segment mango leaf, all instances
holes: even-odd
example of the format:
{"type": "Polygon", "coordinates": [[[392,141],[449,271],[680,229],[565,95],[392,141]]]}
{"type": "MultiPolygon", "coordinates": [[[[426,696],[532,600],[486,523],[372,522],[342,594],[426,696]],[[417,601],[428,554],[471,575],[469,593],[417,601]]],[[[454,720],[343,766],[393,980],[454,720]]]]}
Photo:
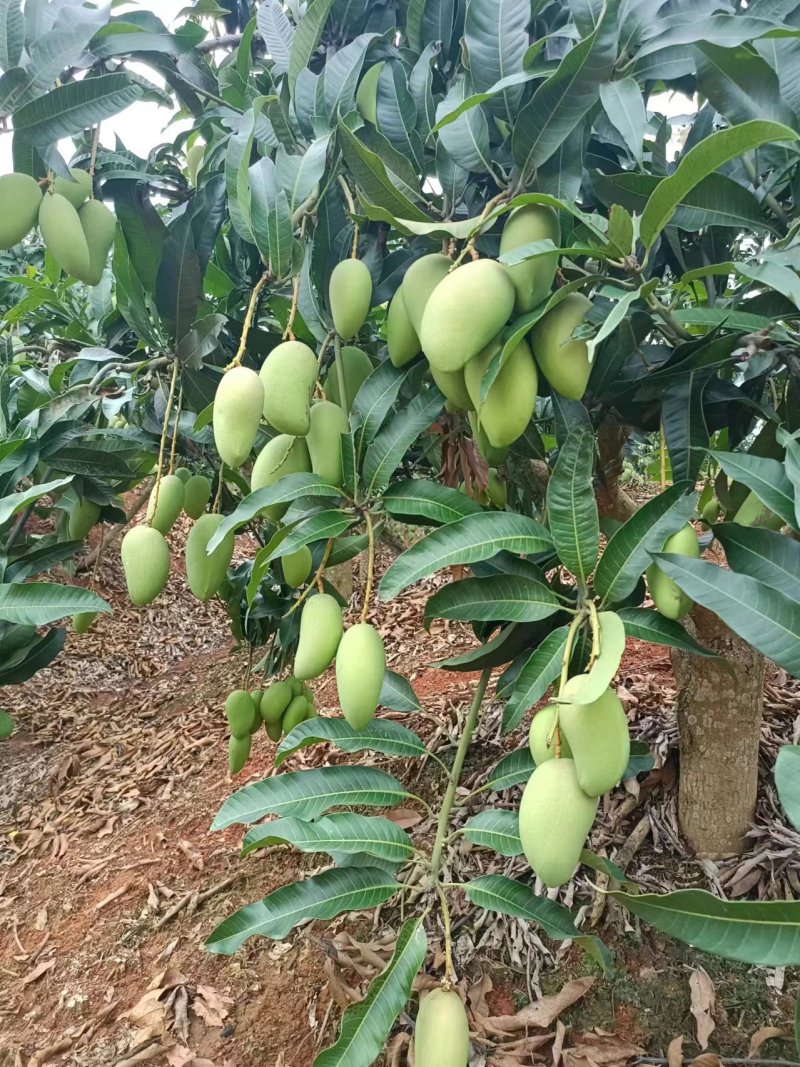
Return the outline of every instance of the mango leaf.
{"type": "Polygon", "coordinates": [[[374,439],[394,405],[400,390],[409,372],[408,368],[396,369],[390,362],[386,361],[373,371],[362,384],[354,400],[351,420],[356,429],[354,436],[356,460],[359,465],[365,449],[374,439]]]}
{"type": "Polygon", "coordinates": [[[568,627],[562,626],[548,634],[535,650],[519,672],[503,711],[503,733],[510,732],[518,725],[526,711],[532,707],[542,698],[549,687],[560,674],[565,650],[568,627]]]}
{"type": "Polygon", "coordinates": [[[328,509],[311,514],[297,524],[286,537],[272,551],[270,559],[286,556],[311,543],[337,537],[352,526],[357,520],[357,516],[335,509],[328,509]]]}
{"type": "Polygon", "coordinates": [[[599,87],[600,99],[608,119],[622,137],[633,158],[641,164],[643,153],[643,143],[648,121],[642,92],[635,78],[629,76],[624,78],[603,83],[599,87]]]}
{"type": "Polygon", "coordinates": [[[78,587],[46,582],[21,584],[0,584],[0,620],[17,624],[40,627],[77,613],[88,612],[111,613],[112,609],[109,604],[91,590],[78,587]]]}
{"type": "Polygon", "coordinates": [[[279,766],[292,754],[313,744],[327,742],[345,752],[351,753],[368,750],[380,752],[385,755],[394,755],[407,757],[417,757],[425,755],[426,747],[414,732],[397,723],[374,717],[363,730],[355,730],[342,718],[324,717],[319,716],[299,724],[280,742],[275,757],[275,766],[279,766]]]}
{"type": "Polygon", "coordinates": [[[441,393],[435,387],[419,393],[381,429],[365,452],[362,476],[368,492],[373,494],[379,493],[388,485],[390,478],[413,443],[431,424],[441,411],[444,399],[441,393]]]}
{"type": "Polygon", "coordinates": [[[490,772],[489,777],[483,788],[499,792],[527,782],[536,767],[528,745],[524,747],[514,751],[503,757],[490,772]]]}
{"type": "Polygon", "coordinates": [[[408,713],[421,710],[421,705],[409,681],[401,675],[388,669],[385,673],[378,704],[388,709],[408,713]]]}
{"type": "Polygon", "coordinates": [[[793,487],[781,462],[772,458],[743,453],[711,451],[711,455],[717,461],[728,476],[750,488],[768,509],[773,511],[792,527],[796,523],[793,487]]]}
{"type": "Polygon", "coordinates": [[[599,699],[610,685],[619,668],[626,645],[626,635],[624,622],[620,616],[613,612],[600,612],[596,615],[599,634],[599,652],[588,672],[575,675],[568,680],[556,698],[556,701],[588,705],[599,699]]]}
{"type": "Polygon", "coordinates": [[[380,816],[372,817],[349,812],[341,812],[324,816],[313,823],[292,818],[277,819],[250,829],[244,837],[242,854],[246,855],[257,849],[279,844],[290,844],[304,852],[328,852],[332,850],[352,854],[364,853],[394,862],[405,862],[413,854],[413,845],[407,833],[390,820],[380,816]]]}
{"type": "Polygon", "coordinates": [[[74,477],[70,476],[45,483],[34,485],[25,490],[11,494],[0,499],[0,526],[4,525],[12,517],[30,504],[43,497],[68,485],[72,482],[74,477]]]}
{"type": "Polygon", "coordinates": [[[22,684],[52,662],[63,648],[66,636],[66,628],[57,627],[49,630],[40,637],[35,638],[31,645],[23,648],[0,663],[0,686],[15,685],[22,684]]]}
{"type": "Polygon", "coordinates": [[[24,46],[25,34],[24,20],[21,9],[21,0],[0,0],[0,69],[7,71],[17,66],[21,58],[24,46]]]}
{"type": "Polygon", "coordinates": [[[341,495],[341,489],[318,475],[307,473],[298,473],[285,476],[273,485],[266,486],[251,493],[242,500],[234,511],[227,516],[209,543],[208,549],[210,553],[223,540],[226,535],[251,521],[266,507],[272,504],[290,502],[301,497],[337,497],[341,495]]]}
{"type": "Polygon", "coordinates": [[[225,159],[224,169],[229,211],[232,224],[236,232],[246,241],[254,242],[251,226],[251,206],[249,182],[250,161],[258,116],[268,98],[263,96],[257,98],[238,122],[238,127],[229,137],[225,159]]]}
{"type": "MultiPolygon", "coordinates": [[[[530,0],[470,0],[465,11],[464,36],[473,86],[479,91],[488,89],[498,82],[516,74],[523,74],[523,62],[529,41],[527,30],[531,15],[530,0]]],[[[518,111],[522,90],[518,85],[507,85],[502,91],[499,112],[513,121],[518,111]]]]}
{"type": "Polygon", "coordinates": [[[196,317],[202,293],[203,272],[191,222],[185,213],[174,221],[162,248],[160,261],[156,277],[155,294],[156,305],[160,315],[173,331],[176,340],[180,341],[191,327],[196,317]]]}
{"type": "Polygon", "coordinates": [[[372,981],[364,1000],[347,1008],[343,1016],[339,1038],[334,1045],[318,1054],[311,1067],[368,1067],[377,1059],[384,1047],[395,1021],[411,996],[413,980],[424,963],[427,947],[424,925],[425,915],[407,920],[400,929],[392,958],[386,968],[372,981]]]}
{"type": "Polygon", "coordinates": [[[333,0],[312,0],[296,27],[291,43],[288,65],[288,80],[290,92],[294,96],[295,85],[301,71],[307,68],[320,40],[329,13],[333,4],[333,0]]]}
{"type": "Polygon", "coordinates": [[[792,538],[768,529],[757,527],[747,527],[734,522],[718,524],[713,527],[714,535],[724,548],[729,565],[733,570],[747,575],[785,594],[791,599],[800,601],[800,545],[792,538]]]}
{"type": "Polygon", "coordinates": [[[467,840],[476,845],[493,849],[501,855],[511,857],[522,854],[522,847],[519,835],[519,812],[502,809],[489,809],[471,817],[461,831],[467,840]]]}
{"type": "Polygon", "coordinates": [[[793,966],[800,963],[800,901],[729,901],[721,899],[703,890],[690,889],[661,894],[631,894],[616,891],[610,894],[630,912],[669,936],[690,945],[696,950],[710,952],[717,956],[759,966],[793,966]]]}
{"type": "Polygon", "coordinates": [[[627,635],[633,638],[664,646],[683,650],[699,656],[716,658],[716,654],[700,645],[680,623],[666,618],[653,609],[626,607],[619,609],[618,614],[624,623],[627,635]]]}
{"type": "Polygon", "coordinates": [[[271,270],[277,279],[283,279],[292,274],[293,228],[291,211],[286,193],[279,183],[275,163],[266,155],[249,169],[251,224],[254,241],[262,256],[269,264],[271,270]]]}
{"type": "Polygon", "coordinates": [[[457,489],[424,479],[410,479],[406,481],[395,483],[384,493],[383,502],[386,512],[405,521],[411,520],[438,525],[442,525],[470,514],[475,514],[482,511],[481,507],[474,499],[457,489]]]}
{"type": "Polygon", "coordinates": [[[336,806],[364,806],[391,807],[408,798],[409,794],[393,776],[375,768],[340,766],[332,766],[306,771],[288,772],[244,787],[227,798],[212,824],[212,829],[222,829],[234,823],[252,824],[268,814],[292,816],[309,821],[336,806]]]}
{"type": "Polygon", "coordinates": [[[285,13],[281,0],[263,0],[258,8],[256,16],[258,33],[266,43],[275,73],[286,74],[289,69],[291,51],[294,35],[294,30],[285,13]]]}
{"type": "Polygon", "coordinates": [[[537,71],[519,71],[503,77],[483,91],[474,92],[462,99],[460,103],[451,110],[446,112],[431,128],[431,134],[435,133],[444,127],[455,121],[465,112],[492,99],[502,93],[506,97],[509,89],[522,85],[540,76],[537,71]]]}
{"type": "Polygon", "coordinates": [[[530,518],[510,513],[485,513],[468,515],[433,531],[399,556],[386,571],[380,585],[380,597],[385,600],[391,599],[410,585],[447,566],[471,563],[490,558],[502,550],[521,553],[544,552],[553,546],[549,535],[542,525],[530,518]]]}
{"type": "Polygon", "coordinates": [[[431,222],[430,218],[397,187],[397,182],[393,180],[380,156],[366,147],[344,123],[340,122],[338,129],[338,135],[347,164],[368,201],[388,210],[391,217],[420,222],[431,222]]]}
{"type": "Polygon", "coordinates": [[[629,760],[622,776],[622,780],[634,778],[639,774],[648,772],[653,768],[655,761],[649,747],[646,743],[638,741],[632,741],[631,744],[629,760]]]}
{"type": "Polygon", "coordinates": [[[800,746],[794,745],[783,745],[779,751],[775,765],[775,782],[780,802],[788,818],[796,830],[800,831],[800,746]]]}
{"type": "Polygon", "coordinates": [[[698,371],[691,370],[683,376],[669,382],[662,403],[662,421],[670,459],[673,479],[677,481],[695,481],[704,461],[709,442],[709,435],[703,410],[703,393],[711,374],[708,370],[698,371]]]}
{"type": "Polygon", "coordinates": [[[215,928],[205,942],[205,950],[215,954],[232,955],[248,938],[258,935],[281,941],[298,925],[311,919],[331,919],[343,912],[369,910],[386,901],[398,891],[398,883],[387,871],[369,867],[335,867],[321,873],[279,888],[257,902],[238,909],[215,928]]]}
{"type": "Polygon", "coordinates": [[[469,578],[449,583],[428,599],[425,607],[424,622],[426,628],[435,617],[463,621],[492,621],[533,622],[547,617],[559,609],[560,602],[549,586],[537,580],[517,575],[495,575],[497,576],[469,578]]]}
{"type": "Polygon", "coordinates": [[[588,429],[580,427],[571,431],[560,452],[547,486],[547,507],[551,534],[561,563],[584,584],[594,569],[599,553],[599,519],[592,484],[594,461],[594,437],[588,429]]]}
{"type": "Polygon", "coordinates": [[[145,88],[142,83],[126,72],[119,71],[94,77],[87,77],[62,85],[18,108],[14,114],[14,130],[31,145],[46,145],[83,132],[86,128],[96,125],[125,109],[143,95],[145,88]]]}

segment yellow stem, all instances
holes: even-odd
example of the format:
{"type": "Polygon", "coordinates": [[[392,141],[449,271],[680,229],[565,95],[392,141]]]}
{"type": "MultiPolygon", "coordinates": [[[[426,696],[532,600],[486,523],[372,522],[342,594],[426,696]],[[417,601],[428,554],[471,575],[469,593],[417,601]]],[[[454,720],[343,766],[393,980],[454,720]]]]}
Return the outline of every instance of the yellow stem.
{"type": "Polygon", "coordinates": [[[600,653],[600,627],[598,614],[596,606],[593,601],[589,601],[587,605],[588,607],[590,624],[592,633],[592,646],[590,658],[589,668],[590,670],[600,653]]]}
{"type": "MultiPolygon", "coordinates": [[[[355,216],[356,208],[354,198],[347,182],[343,175],[339,174],[337,179],[347,203],[349,213],[355,216]]],[[[354,229],[353,240],[351,250],[351,258],[357,258],[357,252],[359,237],[359,226],[354,222],[354,229]]]]}
{"type": "Polygon", "coordinates": [[[322,558],[318,568],[313,577],[303,592],[294,603],[284,617],[287,617],[300,607],[314,589],[316,584],[321,581],[321,576],[326,566],[333,547],[333,539],[329,538],[322,558]]]}
{"type": "MultiPolygon", "coordinates": [[[[98,151],[101,125],[99,122],[94,129],[88,173],[93,179],[95,171],[97,153],[98,151]]],[[[90,195],[93,199],[94,194],[93,189],[90,195]]]]}
{"type": "Polygon", "coordinates": [[[666,444],[663,420],[660,425],[660,473],[661,487],[662,493],[666,488],[666,444]]]}
{"type": "Polygon", "coordinates": [[[155,494],[152,514],[154,515],[157,508],[163,469],[166,442],[177,378],[178,364],[177,358],[173,363],[173,370],[163,423],[160,443],[155,488],[155,494]]]}
{"type": "Polygon", "coordinates": [[[178,397],[172,442],[168,470],[171,475],[173,473],[178,435],[179,420],[181,414],[183,398],[183,387],[181,382],[178,397]]]}
{"type": "Polygon", "coordinates": [[[221,505],[221,499],[224,479],[223,478],[223,464],[221,461],[218,476],[218,487],[212,507],[212,513],[219,513],[221,505]]]}
{"type": "Polygon", "coordinates": [[[366,622],[370,604],[373,583],[375,552],[375,543],[372,519],[370,512],[366,510],[365,518],[368,540],[368,565],[363,607],[360,620],[362,623],[366,622]]]}
{"type": "Polygon", "coordinates": [[[455,983],[456,977],[452,957],[452,942],[450,913],[445,894],[440,883],[437,882],[437,890],[441,905],[444,928],[445,940],[445,972],[444,983],[447,987],[455,983]]]}
{"type": "Polygon", "coordinates": [[[225,369],[227,371],[240,365],[245,354],[248,335],[253,323],[257,305],[260,295],[271,276],[269,270],[265,270],[262,276],[252,290],[246,313],[239,345],[235,357],[225,369]]]}
{"type": "Polygon", "coordinates": [[[575,617],[570,625],[567,636],[564,654],[562,660],[562,667],[559,685],[559,692],[562,691],[568,679],[569,673],[569,666],[576,637],[579,630],[586,616],[586,609],[582,609],[575,617]]]}
{"type": "Polygon", "coordinates": [[[297,313],[298,307],[300,283],[300,277],[298,274],[294,280],[292,303],[286,327],[282,339],[294,341],[295,339],[293,328],[297,313]]]}

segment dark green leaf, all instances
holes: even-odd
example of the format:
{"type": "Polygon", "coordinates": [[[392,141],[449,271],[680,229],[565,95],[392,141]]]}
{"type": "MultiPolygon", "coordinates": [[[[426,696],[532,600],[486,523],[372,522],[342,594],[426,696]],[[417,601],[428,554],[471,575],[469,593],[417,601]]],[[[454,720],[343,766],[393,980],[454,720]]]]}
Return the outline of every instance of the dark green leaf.
{"type": "Polygon", "coordinates": [[[253,238],[262,256],[269,264],[272,273],[279,279],[284,279],[292,273],[293,226],[291,212],[286,194],[280,186],[274,162],[266,155],[249,169],[251,223],[253,238]]]}
{"type": "Polygon", "coordinates": [[[426,627],[434,617],[463,621],[493,621],[530,622],[545,618],[557,611],[560,605],[556,596],[548,586],[534,579],[515,575],[498,575],[489,577],[474,577],[448,583],[427,600],[424,619],[426,627]]]}
{"type": "Polygon", "coordinates": [[[290,91],[294,96],[295,86],[301,71],[307,68],[320,40],[328,16],[334,0],[312,0],[296,27],[290,48],[288,67],[288,79],[290,91]]]}
{"type": "Polygon", "coordinates": [[[73,614],[87,612],[110,613],[112,609],[109,604],[89,589],[52,583],[30,583],[26,584],[0,584],[0,620],[23,625],[43,626],[73,614]]]}
{"type": "Polygon", "coordinates": [[[518,725],[526,711],[532,707],[542,698],[549,687],[561,672],[567,637],[568,627],[562,626],[548,634],[531,655],[516,678],[513,688],[503,711],[503,733],[509,732],[518,725]]]}
{"type": "Polygon", "coordinates": [[[262,0],[256,14],[258,33],[266,43],[275,73],[284,74],[288,72],[294,34],[294,30],[285,13],[281,0],[262,0]]]}
{"type": "Polygon", "coordinates": [[[800,831],[800,746],[794,745],[783,745],[779,750],[775,765],[775,782],[780,802],[788,818],[796,830],[800,831]]]}
{"type": "Polygon", "coordinates": [[[689,371],[686,375],[672,381],[668,384],[662,403],[662,421],[671,464],[672,476],[675,481],[695,481],[705,458],[709,440],[703,409],[703,392],[709,377],[709,371],[689,371]]]}
{"type": "Polygon", "coordinates": [[[421,705],[409,681],[401,675],[388,669],[385,673],[378,704],[388,709],[407,713],[421,710],[421,705]]]}
{"type": "Polygon", "coordinates": [[[643,143],[648,123],[643,94],[636,80],[629,76],[624,78],[604,83],[599,86],[600,99],[609,120],[620,134],[634,159],[641,162],[643,151],[643,143]]]}
{"type": "Polygon", "coordinates": [[[792,110],[783,101],[777,76],[771,66],[749,47],[721,47],[716,44],[700,43],[697,47],[697,77],[699,90],[724,118],[732,125],[759,119],[775,121],[791,127],[796,120],[792,110]]]}
{"type": "MultiPolygon", "coordinates": [[[[523,61],[529,42],[527,29],[531,16],[530,0],[469,0],[466,9],[464,35],[473,85],[478,92],[487,90],[503,79],[523,72],[523,61]]],[[[503,89],[501,107],[504,116],[513,121],[516,117],[522,94],[522,86],[514,85],[503,89]]]]}
{"type": "Polygon", "coordinates": [[[714,534],[724,548],[728,562],[733,570],[745,574],[785,594],[792,599],[800,601],[800,545],[792,538],[765,528],[743,526],[735,522],[714,525],[714,534]]]}
{"type": "Polygon", "coordinates": [[[590,431],[582,427],[572,430],[560,452],[547,486],[547,506],[551,533],[560,562],[584,584],[595,568],[599,552],[599,518],[592,484],[594,461],[594,437],[590,431]]]}
{"type": "Polygon", "coordinates": [[[343,812],[324,816],[314,822],[303,821],[293,818],[278,819],[251,828],[244,837],[242,852],[244,856],[257,849],[282,844],[290,844],[304,852],[335,852],[353,854],[362,853],[395,862],[404,862],[411,857],[413,846],[406,832],[390,820],[379,816],[372,817],[349,812],[343,812]]]}
{"type": "Polygon", "coordinates": [[[394,484],[383,494],[384,508],[389,514],[407,521],[421,519],[437,525],[442,525],[470,514],[476,514],[482,510],[477,502],[459,490],[423,479],[412,479],[394,484]]]}
{"type": "Polygon", "coordinates": [[[40,637],[36,638],[30,646],[21,650],[19,656],[15,655],[0,663],[0,686],[17,685],[22,684],[51,663],[63,648],[67,631],[63,628],[53,628],[40,637]]]}
{"type": "Polygon", "coordinates": [[[296,752],[317,743],[327,742],[345,752],[351,753],[369,750],[388,755],[402,756],[407,758],[423,756],[426,752],[425,746],[414,732],[401,725],[390,720],[374,718],[361,730],[355,730],[342,718],[316,716],[298,725],[281,741],[276,753],[275,763],[278,767],[290,756],[296,752]]]}
{"type": "Polygon", "coordinates": [[[339,122],[338,133],[347,164],[368,201],[386,209],[392,217],[419,222],[431,222],[430,218],[413,203],[397,188],[397,184],[387,170],[380,156],[368,149],[344,123],[339,122]]]}
{"type": "Polygon", "coordinates": [[[668,647],[680,649],[699,656],[716,657],[714,653],[702,647],[685,629],[680,623],[666,618],[653,609],[630,607],[619,608],[618,615],[624,622],[626,633],[629,637],[668,647]]]}
{"type": "Polygon", "coordinates": [[[528,745],[525,746],[503,757],[495,766],[490,773],[484,788],[499,792],[527,782],[536,767],[528,745]]]}
{"type": "Polygon", "coordinates": [[[522,847],[519,834],[519,816],[517,811],[501,809],[488,809],[471,817],[464,826],[462,831],[467,840],[479,846],[490,848],[504,856],[512,857],[522,854],[522,847]]]}
{"type": "Polygon", "coordinates": [[[120,71],[74,81],[58,87],[19,108],[14,115],[14,128],[29,144],[44,145],[81,133],[87,128],[98,124],[123,110],[141,97],[144,91],[143,85],[125,72],[120,71]]]}
{"type": "Polygon", "coordinates": [[[729,477],[751,489],[765,506],[781,517],[787,524],[794,526],[796,521],[793,487],[785,472],[783,464],[775,459],[744,453],[724,452],[712,451],[711,454],[729,477]]]}
{"type": "Polygon", "coordinates": [[[441,411],[444,399],[438,389],[432,387],[426,391],[418,393],[405,408],[398,412],[378,433],[365,451],[362,476],[368,492],[372,494],[379,493],[387,486],[392,475],[411,446],[430,425],[441,411]]]}
{"type": "Polygon", "coordinates": [[[24,46],[24,23],[21,8],[21,0],[0,0],[0,68],[6,72],[17,65],[21,58],[24,46]]]}
{"type": "Polygon", "coordinates": [[[174,222],[163,246],[156,278],[155,298],[159,313],[172,330],[176,340],[180,340],[189,330],[194,322],[202,295],[202,270],[190,220],[185,214],[174,222]]]}
{"type": "Polygon", "coordinates": [[[301,497],[339,497],[342,490],[318,475],[307,473],[288,474],[272,485],[263,487],[245,497],[231,514],[227,515],[208,545],[209,552],[218,546],[226,535],[251,521],[267,506],[278,503],[290,502],[301,497]]]}

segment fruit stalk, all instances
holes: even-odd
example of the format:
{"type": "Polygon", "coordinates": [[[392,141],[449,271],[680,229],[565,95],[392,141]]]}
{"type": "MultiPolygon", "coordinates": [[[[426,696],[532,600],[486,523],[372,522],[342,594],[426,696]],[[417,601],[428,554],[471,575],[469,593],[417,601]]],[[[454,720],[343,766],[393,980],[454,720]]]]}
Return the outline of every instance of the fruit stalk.
{"type": "MultiPolygon", "coordinates": [[[[355,215],[356,209],[353,196],[345,177],[341,174],[336,177],[348,206],[348,209],[351,215],[355,215]]],[[[351,253],[352,258],[357,258],[357,250],[359,238],[359,228],[357,224],[354,224],[354,232],[351,253]]],[[[346,394],[342,393],[339,395],[343,396],[346,394]]]]}
{"type": "Polygon", "coordinates": [[[307,584],[306,588],[294,603],[284,617],[287,617],[300,607],[314,589],[316,584],[320,580],[329,559],[333,546],[333,539],[329,537],[326,547],[319,565],[314,575],[307,584]]]}
{"type": "Polygon", "coordinates": [[[240,365],[245,353],[248,335],[254,319],[259,298],[265,286],[272,276],[267,268],[252,290],[243,325],[239,345],[235,357],[225,369],[227,371],[240,365]]]}
{"type": "Polygon", "coordinates": [[[360,620],[362,623],[366,622],[370,604],[373,582],[374,570],[375,548],[374,528],[370,512],[367,510],[364,514],[366,525],[368,540],[368,558],[367,575],[365,588],[364,599],[360,620]]]}
{"type": "Polygon", "coordinates": [[[346,382],[343,363],[341,353],[341,339],[337,333],[334,337],[334,343],[335,363],[339,393],[342,404],[346,406],[345,398],[347,397],[346,382]]]}
{"type": "Polygon", "coordinates": [[[153,502],[153,515],[155,515],[158,505],[158,500],[163,470],[163,466],[166,447],[166,442],[177,380],[178,364],[177,358],[173,363],[173,369],[168,397],[166,405],[160,443],[155,488],[155,494],[153,502]]]}
{"type": "Polygon", "coordinates": [[[172,474],[174,470],[174,466],[177,446],[179,422],[183,401],[183,386],[181,382],[179,390],[175,418],[174,431],[172,440],[169,463],[168,473],[172,474]]]}

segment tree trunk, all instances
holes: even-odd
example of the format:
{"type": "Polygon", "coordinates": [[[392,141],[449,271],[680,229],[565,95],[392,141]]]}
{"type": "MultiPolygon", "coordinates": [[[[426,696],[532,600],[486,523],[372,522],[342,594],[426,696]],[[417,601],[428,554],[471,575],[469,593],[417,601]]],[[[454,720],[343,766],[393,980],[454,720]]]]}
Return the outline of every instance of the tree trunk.
{"type": "Polygon", "coordinates": [[[709,611],[696,605],[690,618],[698,641],[721,657],[718,661],[675,650],[671,651],[677,686],[676,705],[679,740],[679,821],[684,838],[697,856],[714,858],[743,852],[745,835],[752,822],[757,798],[758,756],[766,660],[709,611]]]}
{"type": "Polygon", "coordinates": [[[629,435],[629,430],[626,426],[611,422],[602,422],[598,429],[598,485],[596,491],[596,498],[600,517],[611,518],[624,522],[638,510],[637,506],[620,485],[619,480],[623,467],[623,449],[629,435]]]}

